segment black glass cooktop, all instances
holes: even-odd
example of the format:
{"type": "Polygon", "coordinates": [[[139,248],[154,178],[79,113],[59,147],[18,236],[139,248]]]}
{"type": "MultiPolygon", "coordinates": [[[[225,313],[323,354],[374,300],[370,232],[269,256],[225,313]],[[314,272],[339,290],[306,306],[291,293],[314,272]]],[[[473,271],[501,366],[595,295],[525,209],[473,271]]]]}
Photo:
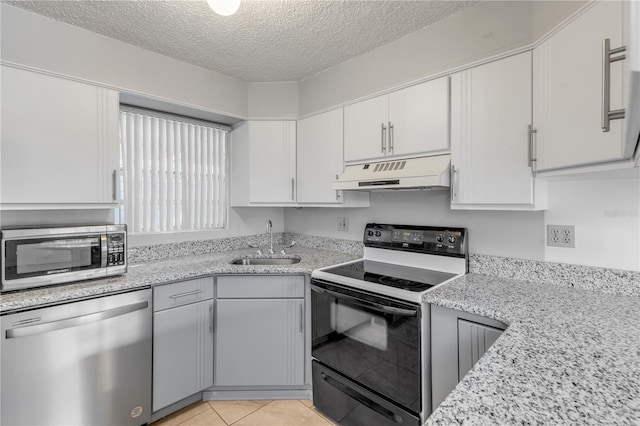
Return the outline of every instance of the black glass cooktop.
{"type": "Polygon", "coordinates": [[[444,282],[456,276],[455,274],[425,269],[397,265],[371,261],[363,260],[323,270],[324,272],[360,280],[416,292],[421,292],[444,282]]]}

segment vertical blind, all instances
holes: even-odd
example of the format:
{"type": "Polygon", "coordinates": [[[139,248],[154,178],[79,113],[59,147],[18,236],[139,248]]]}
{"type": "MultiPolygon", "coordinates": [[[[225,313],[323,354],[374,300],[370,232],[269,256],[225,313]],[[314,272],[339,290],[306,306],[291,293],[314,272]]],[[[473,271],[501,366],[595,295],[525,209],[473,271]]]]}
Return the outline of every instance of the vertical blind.
{"type": "Polygon", "coordinates": [[[117,215],[127,224],[129,232],[140,233],[154,233],[223,228],[225,224],[227,201],[227,174],[226,169],[227,131],[219,128],[159,116],[121,109],[120,151],[121,167],[121,205],[117,215]]]}

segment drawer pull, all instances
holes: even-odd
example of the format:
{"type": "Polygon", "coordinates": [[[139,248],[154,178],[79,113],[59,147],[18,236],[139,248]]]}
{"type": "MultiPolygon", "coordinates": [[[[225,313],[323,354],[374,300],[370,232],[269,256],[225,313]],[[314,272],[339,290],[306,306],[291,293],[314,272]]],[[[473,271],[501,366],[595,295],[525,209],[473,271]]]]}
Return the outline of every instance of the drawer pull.
{"type": "Polygon", "coordinates": [[[170,298],[175,300],[176,299],[189,296],[198,294],[202,293],[202,290],[195,290],[193,291],[187,292],[173,295],[169,296],[170,298]]]}

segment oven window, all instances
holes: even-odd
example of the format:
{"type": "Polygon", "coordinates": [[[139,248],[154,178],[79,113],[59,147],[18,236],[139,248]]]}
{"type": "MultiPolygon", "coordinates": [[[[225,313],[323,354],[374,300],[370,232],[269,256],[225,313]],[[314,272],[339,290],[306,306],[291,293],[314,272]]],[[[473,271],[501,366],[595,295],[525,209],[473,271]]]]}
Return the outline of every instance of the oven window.
{"type": "Polygon", "coordinates": [[[315,359],[347,376],[358,383],[419,415],[421,409],[421,360],[420,311],[418,306],[394,301],[348,290],[349,294],[344,297],[336,291],[339,287],[314,285],[312,289],[313,343],[312,354],[315,359]],[[323,288],[330,291],[319,291],[323,288]]]}
{"type": "Polygon", "coordinates": [[[7,279],[13,279],[55,274],[59,273],[98,268],[101,262],[100,235],[50,239],[42,239],[12,240],[6,242],[6,266],[5,275],[7,279]]]}

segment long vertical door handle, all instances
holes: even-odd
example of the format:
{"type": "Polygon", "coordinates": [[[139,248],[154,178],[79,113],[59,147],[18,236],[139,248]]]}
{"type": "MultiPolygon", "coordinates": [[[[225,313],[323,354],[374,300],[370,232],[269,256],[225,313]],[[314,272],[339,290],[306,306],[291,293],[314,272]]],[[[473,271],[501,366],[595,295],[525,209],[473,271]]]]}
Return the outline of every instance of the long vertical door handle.
{"type": "Polygon", "coordinates": [[[381,153],[384,154],[386,150],[386,127],[384,123],[381,123],[381,153]]]}
{"type": "Polygon", "coordinates": [[[295,201],[295,179],[293,178],[291,178],[291,200],[294,201],[295,201]]]}
{"type": "Polygon", "coordinates": [[[388,148],[389,154],[393,154],[394,146],[394,127],[392,123],[390,122],[388,123],[389,135],[388,139],[389,141],[389,150],[388,148]]]}
{"type": "Polygon", "coordinates": [[[304,331],[304,315],[303,306],[303,302],[300,302],[300,333],[303,333],[304,331]]]}
{"type": "Polygon", "coordinates": [[[611,63],[626,59],[626,55],[620,55],[612,58],[612,56],[626,51],[626,45],[615,49],[610,49],[610,39],[607,38],[603,40],[602,49],[602,109],[601,126],[603,132],[610,132],[610,120],[622,119],[625,118],[625,109],[611,110],[610,109],[611,74],[610,73],[611,63]]]}
{"type": "Polygon", "coordinates": [[[210,331],[212,335],[214,331],[214,304],[212,303],[209,308],[210,318],[210,331]]]}
{"type": "Polygon", "coordinates": [[[117,201],[117,171],[115,168],[112,173],[112,199],[113,201],[117,201]]]}
{"type": "Polygon", "coordinates": [[[534,129],[532,125],[528,125],[528,167],[532,167],[534,162],[538,161],[535,157],[534,148],[534,134],[536,134],[538,129],[534,129]]]}
{"type": "Polygon", "coordinates": [[[451,186],[451,201],[455,202],[457,198],[457,175],[458,171],[455,166],[452,163],[451,168],[450,184],[451,186]]]}

